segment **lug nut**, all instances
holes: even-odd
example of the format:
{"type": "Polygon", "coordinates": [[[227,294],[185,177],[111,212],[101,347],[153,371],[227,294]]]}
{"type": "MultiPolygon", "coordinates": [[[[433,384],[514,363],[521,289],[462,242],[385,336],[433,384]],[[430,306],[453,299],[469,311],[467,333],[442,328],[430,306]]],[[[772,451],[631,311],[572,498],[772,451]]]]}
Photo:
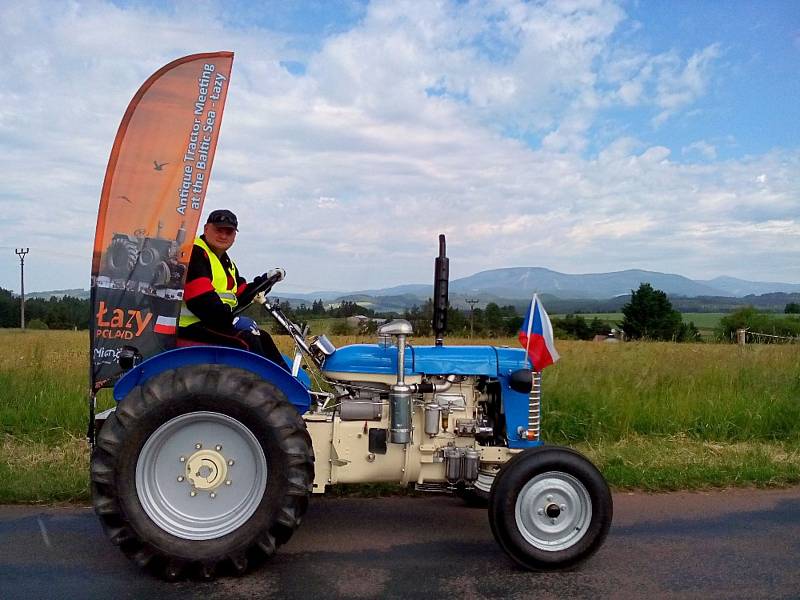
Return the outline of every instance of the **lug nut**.
{"type": "Polygon", "coordinates": [[[196,443],[195,446],[196,449],[200,449],[202,448],[202,444],[200,443],[196,443]]]}
{"type": "Polygon", "coordinates": [[[212,500],[213,499],[216,497],[216,493],[214,492],[210,492],[209,496],[212,500]]]}
{"type": "Polygon", "coordinates": [[[190,491],[190,497],[195,497],[197,494],[198,493],[194,490],[190,491]]]}
{"type": "Polygon", "coordinates": [[[232,484],[232,481],[230,480],[226,480],[225,483],[225,485],[229,485],[228,486],[232,484]]]}
{"type": "Polygon", "coordinates": [[[229,459],[227,464],[230,466],[233,466],[234,465],[234,461],[233,459],[229,459]]]}
{"type": "Polygon", "coordinates": [[[215,446],[215,450],[218,452],[222,450],[222,446],[218,444],[215,446]]]}
{"type": "Polygon", "coordinates": [[[539,508],[537,512],[538,515],[542,515],[544,514],[544,510],[541,508],[539,508]]]}
{"type": "Polygon", "coordinates": [[[547,497],[547,501],[550,502],[552,502],[553,498],[552,495],[548,495],[547,497]]]}
{"type": "Polygon", "coordinates": [[[551,520],[551,524],[556,524],[557,520],[556,518],[552,518],[551,520]]]}
{"type": "Polygon", "coordinates": [[[565,511],[567,507],[566,506],[565,504],[561,504],[560,507],[561,511],[565,511]]]}
{"type": "Polygon", "coordinates": [[[180,456],[179,459],[179,461],[183,463],[184,462],[186,461],[186,457],[184,456],[180,456]]]}
{"type": "Polygon", "coordinates": [[[184,481],[184,477],[182,476],[178,476],[177,479],[178,482],[182,482],[184,481]]]}

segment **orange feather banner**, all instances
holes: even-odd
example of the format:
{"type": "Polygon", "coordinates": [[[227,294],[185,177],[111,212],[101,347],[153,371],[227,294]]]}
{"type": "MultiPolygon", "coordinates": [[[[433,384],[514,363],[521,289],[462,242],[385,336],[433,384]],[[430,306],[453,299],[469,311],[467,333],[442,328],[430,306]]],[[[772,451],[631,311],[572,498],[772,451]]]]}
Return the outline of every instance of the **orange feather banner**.
{"type": "Polygon", "coordinates": [[[232,69],[233,52],[217,52],[190,55],[176,60],[161,68],[144,83],[132,99],[122,119],[111,151],[101,195],[93,253],[91,277],[91,390],[112,385],[121,370],[117,362],[121,350],[127,345],[134,354],[144,358],[174,347],[177,320],[182,300],[186,269],[208,186],[232,69]]]}

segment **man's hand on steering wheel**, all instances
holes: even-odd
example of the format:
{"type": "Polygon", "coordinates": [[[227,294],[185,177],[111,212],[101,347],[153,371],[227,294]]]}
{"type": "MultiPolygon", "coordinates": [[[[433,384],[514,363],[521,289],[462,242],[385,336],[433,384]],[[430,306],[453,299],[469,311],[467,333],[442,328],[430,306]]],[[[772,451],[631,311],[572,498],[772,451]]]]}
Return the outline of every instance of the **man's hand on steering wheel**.
{"type": "Polygon", "coordinates": [[[280,268],[276,268],[254,278],[252,282],[248,285],[245,291],[239,299],[238,307],[233,311],[234,317],[242,312],[252,303],[256,296],[262,293],[265,295],[269,293],[274,285],[282,280],[285,276],[285,271],[280,268]]]}

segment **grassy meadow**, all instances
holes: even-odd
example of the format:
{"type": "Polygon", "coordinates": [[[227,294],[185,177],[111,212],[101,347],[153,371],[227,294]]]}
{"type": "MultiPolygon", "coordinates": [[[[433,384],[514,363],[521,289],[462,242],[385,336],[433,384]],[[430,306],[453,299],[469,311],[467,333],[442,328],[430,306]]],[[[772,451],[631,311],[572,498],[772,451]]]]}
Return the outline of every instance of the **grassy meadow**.
{"type": "MultiPolygon", "coordinates": [[[[800,353],[797,346],[749,346],[629,342],[614,344],[559,340],[560,363],[546,370],[543,379],[543,438],[550,443],[571,445],[586,453],[602,469],[612,486],[656,490],[738,485],[786,485],[800,482],[800,353]]],[[[87,406],[88,332],[0,330],[0,422],[2,429],[0,464],[0,502],[86,501],[88,497],[88,451],[85,440],[87,406]]],[[[516,339],[464,340],[448,338],[446,344],[487,343],[517,347],[516,339]]],[[[336,346],[357,342],[371,342],[372,338],[334,337],[336,346]]],[[[109,390],[99,395],[99,410],[112,404],[109,390]]],[[[290,338],[275,336],[281,350],[291,353],[290,338]]],[[[426,344],[433,340],[417,339],[413,343],[426,344]]]]}

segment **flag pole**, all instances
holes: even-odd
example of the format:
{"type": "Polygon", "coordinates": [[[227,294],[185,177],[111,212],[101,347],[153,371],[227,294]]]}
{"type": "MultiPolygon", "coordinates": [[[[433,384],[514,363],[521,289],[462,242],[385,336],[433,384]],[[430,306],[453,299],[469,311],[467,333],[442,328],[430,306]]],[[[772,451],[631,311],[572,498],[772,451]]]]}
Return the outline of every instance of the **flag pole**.
{"type": "Polygon", "coordinates": [[[528,359],[531,363],[532,368],[535,370],[535,366],[530,356],[529,351],[533,319],[536,304],[538,300],[538,297],[536,293],[534,293],[531,304],[528,317],[526,346],[526,355],[528,359]]]}

